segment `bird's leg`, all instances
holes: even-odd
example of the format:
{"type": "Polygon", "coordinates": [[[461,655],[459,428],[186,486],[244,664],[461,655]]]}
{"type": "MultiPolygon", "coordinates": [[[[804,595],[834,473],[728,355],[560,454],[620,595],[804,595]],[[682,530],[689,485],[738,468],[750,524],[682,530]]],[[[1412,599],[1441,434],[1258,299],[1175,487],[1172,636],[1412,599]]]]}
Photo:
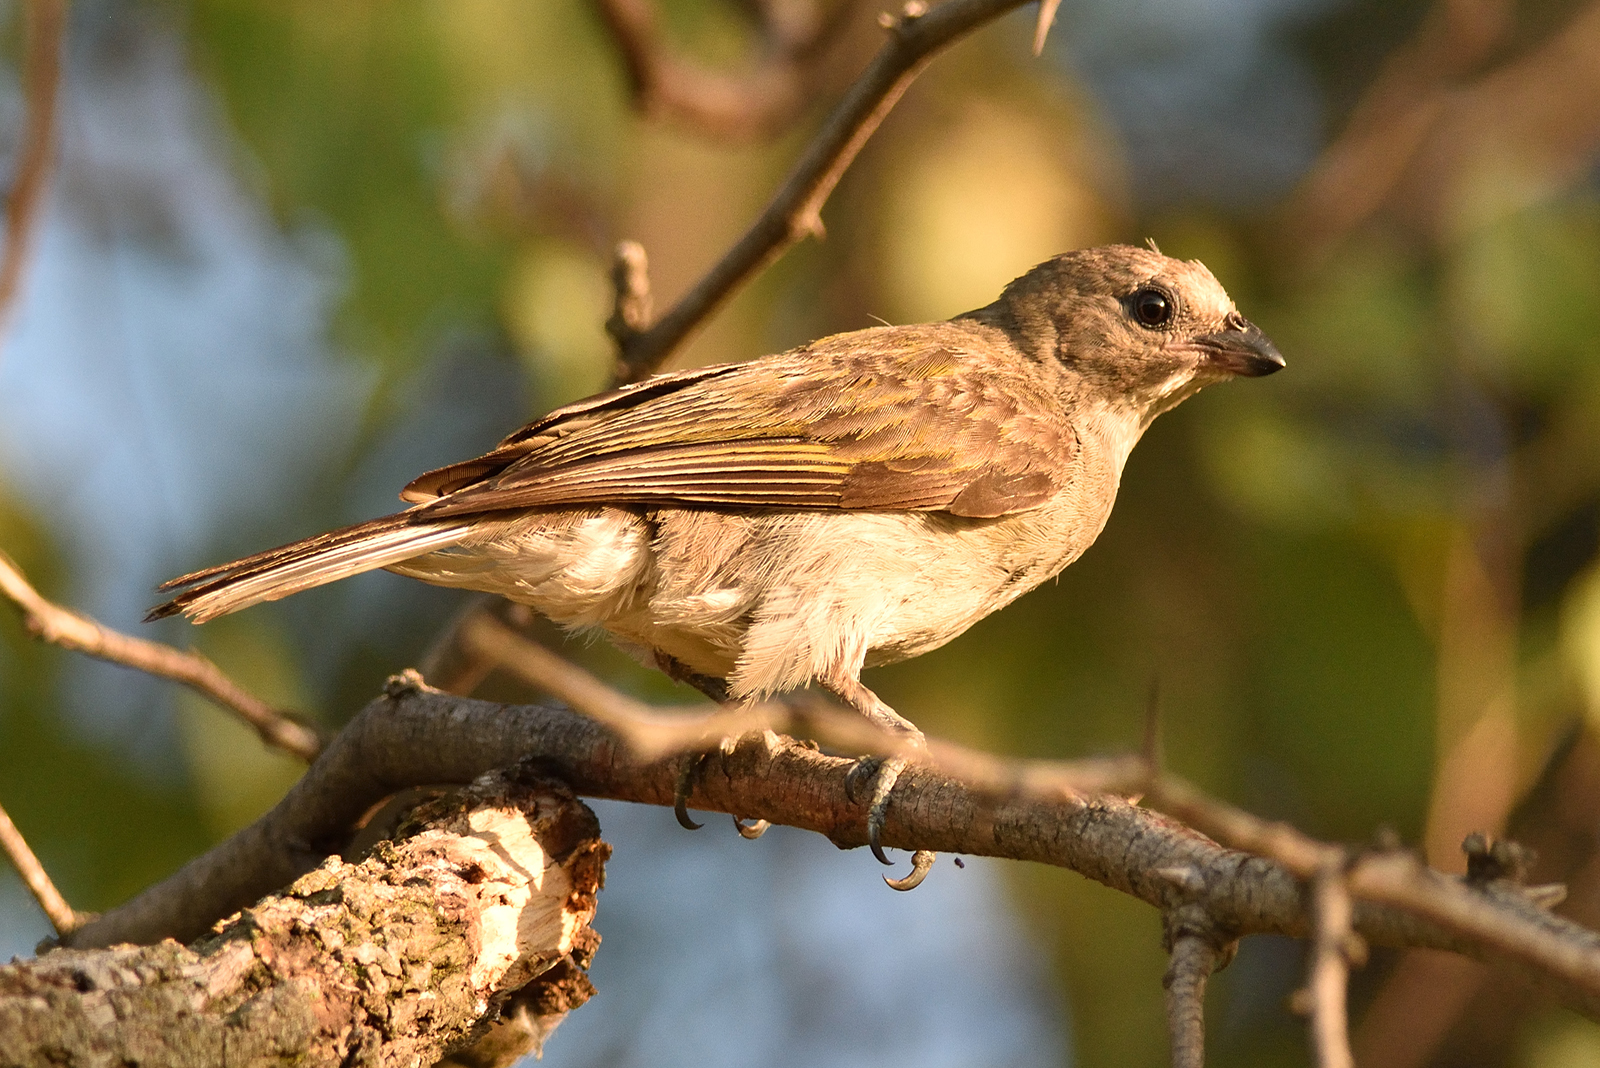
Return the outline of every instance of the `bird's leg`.
{"type": "MultiPolygon", "coordinates": [[[[886,758],[863,758],[851,774],[852,793],[861,779],[870,777],[872,784],[867,818],[868,844],[873,856],[886,866],[892,863],[883,852],[880,840],[890,796],[899,777],[911,761],[907,756],[897,754],[886,758]]],[[[873,724],[895,735],[905,738],[915,750],[923,750],[926,744],[924,735],[915,725],[897,713],[855,677],[838,677],[822,683],[827,689],[859,711],[873,724]]]]}
{"type": "MultiPolygon", "coordinates": [[[[726,704],[730,701],[726,680],[690,671],[681,661],[657,651],[654,655],[658,668],[675,681],[690,685],[718,704],[726,704]]],[[[687,802],[696,782],[700,779],[711,756],[711,750],[703,750],[689,755],[675,782],[674,811],[677,821],[686,829],[695,830],[703,826],[688,816],[687,802]]],[[[770,826],[767,820],[758,820],[748,823],[735,814],[734,823],[740,835],[747,839],[759,838],[770,826]]],[[[719,741],[718,750],[729,753],[737,739],[725,738],[719,741]]]]}
{"type": "Polygon", "coordinates": [[[726,704],[730,698],[727,683],[723,679],[694,672],[679,660],[657,650],[652,656],[656,667],[673,680],[693,687],[718,704],[726,704]]]}

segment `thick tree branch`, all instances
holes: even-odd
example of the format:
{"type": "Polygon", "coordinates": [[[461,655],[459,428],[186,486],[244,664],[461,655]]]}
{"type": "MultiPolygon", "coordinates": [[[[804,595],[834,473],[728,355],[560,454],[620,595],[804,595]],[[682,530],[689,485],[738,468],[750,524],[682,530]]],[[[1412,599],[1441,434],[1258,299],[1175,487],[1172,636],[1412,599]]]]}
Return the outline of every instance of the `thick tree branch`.
{"type": "Polygon", "coordinates": [[[535,1014],[543,1035],[565,1008],[582,1001],[589,989],[582,970],[598,941],[589,928],[606,853],[592,813],[562,785],[514,771],[484,777],[470,789],[425,802],[405,816],[397,840],[382,843],[360,864],[332,858],[187,947],[168,940],[148,947],[58,951],[29,962],[0,967],[0,1065],[139,1064],[149,1068],[227,1065],[431,1065],[445,1052],[482,1036],[513,991],[524,991],[507,1024],[535,1014]]]}
{"type": "Polygon", "coordinates": [[[969,32],[1018,7],[1028,0],[951,0],[930,9],[920,2],[908,4],[902,17],[888,21],[889,40],[832,111],[762,215],[703,279],[657,322],[642,330],[629,326],[624,316],[614,316],[608,325],[619,351],[616,381],[635,382],[658,370],[670,353],[740,286],[805,236],[822,233],[821,207],[873,132],[933,55],[969,32]]]}
{"type": "Polygon", "coordinates": [[[21,609],[27,630],[43,641],[150,674],[182,683],[231,712],[255,729],[264,742],[310,762],[322,749],[322,740],[315,730],[287,712],[275,708],[251,694],[201,654],[120,633],[78,613],[53,604],[37,592],[9,557],[0,551],[0,594],[21,609]]]}
{"type": "MultiPolygon", "coordinates": [[[[312,869],[339,846],[373,803],[395,791],[415,784],[468,781],[486,769],[533,758],[582,794],[670,806],[684,757],[635,760],[617,735],[588,718],[560,708],[503,705],[445,695],[412,681],[396,680],[389,693],[359,714],[272,812],[165,881],[67,937],[68,944],[83,947],[196,935],[217,918],[312,869]]],[[[915,765],[903,775],[886,817],[883,840],[889,846],[1037,861],[1069,868],[1166,911],[1184,905],[1199,910],[1230,937],[1269,932],[1309,938],[1315,926],[1303,877],[1278,861],[1228,849],[1174,819],[1110,796],[1088,797],[1069,788],[1075,766],[974,756],[970,763],[1010,765],[1009,792],[976,789],[930,765],[915,765]]],[[[1519,888],[1501,881],[1472,886],[1424,868],[1411,854],[1379,853],[1361,858],[1349,872],[1355,931],[1374,944],[1445,948],[1528,973],[1579,1010],[1600,1018],[1600,936],[1548,913],[1519,888]]],[[[696,807],[815,830],[845,848],[866,842],[864,807],[852,794],[848,778],[856,763],[767,731],[714,755],[694,794],[696,807]]]]}

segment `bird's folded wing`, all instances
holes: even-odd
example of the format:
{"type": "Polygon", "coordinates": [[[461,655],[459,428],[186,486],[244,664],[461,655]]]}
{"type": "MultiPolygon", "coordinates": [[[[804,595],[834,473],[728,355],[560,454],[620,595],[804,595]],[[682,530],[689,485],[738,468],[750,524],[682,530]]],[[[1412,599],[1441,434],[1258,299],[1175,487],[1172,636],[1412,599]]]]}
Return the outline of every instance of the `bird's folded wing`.
{"type": "Polygon", "coordinates": [[[832,352],[826,340],[783,356],[662,376],[558,410],[513,435],[484,457],[431,472],[408,485],[403,498],[423,503],[412,514],[438,517],[518,508],[596,503],[667,503],[779,508],[946,511],[965,516],[992,517],[1036,507],[1064,486],[1073,467],[1078,441],[1058,402],[1025,368],[998,370],[937,335],[924,338],[913,328],[885,328],[878,344],[865,344],[861,332],[832,352]]]}

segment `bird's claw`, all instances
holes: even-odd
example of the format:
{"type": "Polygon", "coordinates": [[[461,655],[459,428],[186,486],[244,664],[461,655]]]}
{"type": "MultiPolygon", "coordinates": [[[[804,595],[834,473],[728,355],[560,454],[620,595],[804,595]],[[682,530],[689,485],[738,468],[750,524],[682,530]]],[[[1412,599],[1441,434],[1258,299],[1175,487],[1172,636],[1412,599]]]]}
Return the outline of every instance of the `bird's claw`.
{"type": "Polygon", "coordinates": [[[863,758],[847,779],[847,790],[852,798],[856,798],[862,779],[870,776],[872,785],[868,806],[867,827],[869,848],[875,858],[885,866],[893,864],[885,855],[881,843],[881,834],[891,793],[899,777],[910,762],[904,757],[896,756],[885,758],[863,758]]]}
{"type": "Polygon", "coordinates": [[[936,853],[928,850],[916,850],[912,858],[912,871],[902,878],[894,879],[884,875],[884,882],[892,889],[899,891],[911,891],[920,885],[936,861],[936,853]]]}
{"type": "Polygon", "coordinates": [[[678,823],[684,828],[691,831],[700,829],[703,825],[692,820],[688,814],[687,802],[707,758],[706,753],[691,754],[680,769],[675,783],[674,800],[674,813],[678,823]]]}
{"type": "MultiPolygon", "coordinates": [[[[687,803],[695,785],[699,780],[712,755],[710,751],[690,755],[679,771],[675,784],[673,810],[678,823],[687,830],[699,830],[704,825],[694,821],[688,814],[687,803]]],[[[763,819],[748,821],[734,814],[733,820],[738,833],[747,840],[759,839],[770,827],[769,821],[763,819]]],[[[737,742],[724,739],[716,751],[726,753],[731,751],[731,746],[737,742]]]]}
{"type": "Polygon", "coordinates": [[[747,840],[754,840],[759,838],[770,828],[770,822],[764,819],[760,819],[747,822],[742,818],[736,815],[732,818],[738,833],[747,840]]]}

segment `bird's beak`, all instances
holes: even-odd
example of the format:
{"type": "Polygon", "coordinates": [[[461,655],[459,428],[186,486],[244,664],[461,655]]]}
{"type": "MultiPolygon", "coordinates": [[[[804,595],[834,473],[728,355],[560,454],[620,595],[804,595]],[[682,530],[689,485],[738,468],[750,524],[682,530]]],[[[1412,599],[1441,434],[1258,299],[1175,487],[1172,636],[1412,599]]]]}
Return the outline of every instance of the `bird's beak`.
{"type": "Polygon", "coordinates": [[[1254,324],[1236,315],[1230,317],[1232,324],[1226,329],[1198,337],[1194,339],[1212,366],[1224,373],[1237,376],[1258,377],[1271,374],[1285,367],[1285,361],[1271,341],[1254,324]]]}

